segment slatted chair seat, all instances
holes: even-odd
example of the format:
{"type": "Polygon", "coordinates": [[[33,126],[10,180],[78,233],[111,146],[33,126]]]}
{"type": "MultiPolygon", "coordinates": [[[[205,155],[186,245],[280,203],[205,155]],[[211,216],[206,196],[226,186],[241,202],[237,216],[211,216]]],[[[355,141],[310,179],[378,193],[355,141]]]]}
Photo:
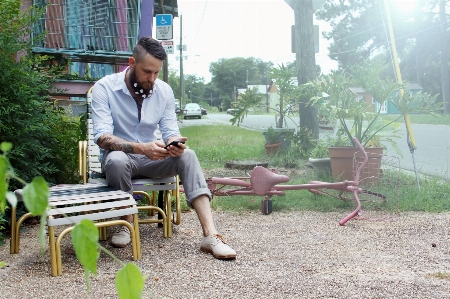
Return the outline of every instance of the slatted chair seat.
{"type": "MultiPolygon", "coordinates": [[[[133,260],[141,259],[140,239],[138,219],[138,210],[134,198],[129,194],[123,191],[113,189],[101,184],[68,184],[66,185],[58,185],[50,188],[49,207],[46,214],[47,222],[46,222],[49,240],[51,267],[52,276],[58,276],[62,274],[61,248],[61,242],[64,236],[73,230],[74,225],[85,219],[91,219],[99,229],[100,240],[106,240],[106,226],[124,225],[129,228],[132,242],[132,256],[133,260]],[[124,215],[133,215],[133,225],[124,220],[111,220],[124,215]],[[56,226],[69,226],[60,232],[56,238],[55,231],[56,226]]],[[[31,213],[25,214],[16,221],[16,210],[13,206],[11,213],[11,245],[10,254],[19,253],[20,239],[20,226],[27,218],[32,217],[31,213]]],[[[15,190],[18,200],[22,200],[22,189],[15,190]]]]}
{"type": "MultiPolygon", "coordinates": [[[[178,176],[173,176],[162,178],[136,178],[132,180],[134,195],[141,195],[148,201],[148,205],[139,205],[137,209],[148,211],[148,216],[154,216],[155,212],[158,214],[158,218],[139,218],[139,223],[157,223],[162,224],[164,237],[171,237],[173,228],[172,223],[177,225],[181,223],[181,210],[179,184],[179,180],[178,176]],[[172,214],[172,195],[175,200],[175,210],[172,214]]],[[[106,184],[105,177],[101,169],[101,164],[99,160],[100,149],[94,141],[93,129],[93,125],[91,117],[91,111],[92,95],[90,90],[87,94],[87,140],[79,141],[79,173],[84,183],[101,183],[106,184]]],[[[157,134],[158,139],[162,139],[159,130],[157,134]]]]}

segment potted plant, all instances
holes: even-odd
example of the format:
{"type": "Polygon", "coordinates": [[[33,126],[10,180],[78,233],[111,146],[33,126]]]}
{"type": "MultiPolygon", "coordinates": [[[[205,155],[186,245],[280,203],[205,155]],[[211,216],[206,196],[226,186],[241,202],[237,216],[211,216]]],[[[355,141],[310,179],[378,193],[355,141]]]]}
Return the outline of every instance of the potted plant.
{"type": "Polygon", "coordinates": [[[275,108],[269,108],[275,111],[276,128],[282,129],[285,125],[287,119],[292,111],[292,107],[294,106],[294,101],[297,95],[298,91],[298,87],[296,83],[292,81],[292,77],[296,77],[295,69],[287,67],[283,64],[277,66],[270,69],[270,75],[275,83],[278,91],[279,101],[275,108]]]}
{"type": "MultiPolygon", "coordinates": [[[[278,138],[282,143],[281,148],[284,149],[290,147],[290,140],[287,138],[288,132],[295,132],[295,128],[286,128],[286,118],[290,118],[289,115],[292,111],[292,107],[294,107],[295,98],[298,96],[298,86],[292,81],[292,77],[296,76],[294,69],[281,64],[270,69],[270,75],[277,87],[277,93],[279,97],[279,103],[274,107],[267,107],[270,111],[275,112],[275,128],[271,128],[279,135],[282,135],[278,138]]],[[[234,116],[230,121],[234,126],[235,122],[239,126],[243,119],[248,113],[252,109],[261,105],[262,101],[262,96],[257,94],[256,89],[248,89],[245,93],[240,95],[236,100],[235,106],[238,107],[234,112],[234,116]]],[[[263,135],[267,136],[267,129],[263,129],[263,135]]]]}
{"type": "Polygon", "coordinates": [[[328,149],[329,145],[322,139],[318,139],[316,145],[311,152],[309,159],[309,162],[312,166],[314,173],[318,176],[326,175],[327,174],[331,174],[331,166],[328,149]]]}
{"type": "Polygon", "coordinates": [[[279,135],[273,128],[274,127],[269,127],[265,133],[266,142],[264,146],[266,150],[267,155],[271,156],[277,152],[281,146],[282,142],[279,140],[280,136],[279,135]]]}
{"type": "Polygon", "coordinates": [[[336,115],[330,112],[332,111],[328,110],[327,105],[325,101],[322,101],[317,105],[318,109],[318,114],[319,130],[329,133],[334,131],[336,123],[336,115]]]}
{"type": "Polygon", "coordinates": [[[411,112],[431,113],[439,108],[433,103],[435,98],[428,95],[414,96],[406,89],[407,83],[398,83],[388,78],[384,79],[379,78],[387,66],[368,62],[352,67],[348,72],[338,71],[322,76],[316,81],[309,83],[315,88],[317,95],[312,97],[309,104],[324,104],[324,108],[337,118],[338,126],[338,133],[343,139],[345,147],[329,148],[333,175],[334,179],[352,179],[353,158],[357,150],[352,141],[352,136],[357,139],[370,155],[381,156],[386,143],[390,143],[393,149],[402,157],[402,153],[396,143],[395,138],[399,137],[399,133],[397,120],[411,112]],[[372,102],[368,103],[364,97],[358,99],[356,94],[351,91],[356,87],[362,89],[366,94],[370,94],[375,102],[381,105],[389,99],[402,113],[396,119],[389,121],[383,120],[380,109],[376,110],[372,102]],[[336,162],[335,156],[343,158],[348,162],[336,162]],[[338,169],[338,166],[345,166],[345,169],[338,169]]]}
{"type": "Polygon", "coordinates": [[[331,165],[329,152],[329,148],[337,145],[342,144],[342,140],[340,140],[339,136],[334,137],[330,134],[326,134],[324,138],[317,139],[314,147],[310,152],[308,161],[311,164],[314,171],[318,176],[326,176],[331,175],[331,165]]]}

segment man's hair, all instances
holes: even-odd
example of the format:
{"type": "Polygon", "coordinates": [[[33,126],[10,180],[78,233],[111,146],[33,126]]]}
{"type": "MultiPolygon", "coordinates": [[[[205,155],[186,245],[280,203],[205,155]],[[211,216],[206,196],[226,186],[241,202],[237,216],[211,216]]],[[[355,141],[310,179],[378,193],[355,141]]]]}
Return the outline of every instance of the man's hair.
{"type": "Polygon", "coordinates": [[[163,47],[160,43],[160,42],[150,37],[145,37],[140,38],[133,51],[132,55],[136,61],[137,62],[139,62],[143,60],[146,54],[149,54],[161,60],[165,60],[167,59],[167,55],[164,48],[163,47]]]}

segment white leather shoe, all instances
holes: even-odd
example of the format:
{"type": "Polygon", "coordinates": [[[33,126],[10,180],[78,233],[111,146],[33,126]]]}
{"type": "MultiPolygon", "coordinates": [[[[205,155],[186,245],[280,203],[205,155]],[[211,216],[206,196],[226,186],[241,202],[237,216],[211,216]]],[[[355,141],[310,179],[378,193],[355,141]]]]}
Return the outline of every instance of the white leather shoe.
{"type": "Polygon", "coordinates": [[[211,253],[215,258],[220,259],[232,259],[236,258],[236,253],[231,247],[226,244],[226,239],[219,234],[214,234],[210,236],[203,237],[201,243],[200,250],[204,252],[211,253]]]}
{"type": "Polygon", "coordinates": [[[131,241],[130,231],[129,230],[127,226],[121,225],[112,237],[111,242],[112,247],[117,247],[122,248],[127,246],[131,241]]]}

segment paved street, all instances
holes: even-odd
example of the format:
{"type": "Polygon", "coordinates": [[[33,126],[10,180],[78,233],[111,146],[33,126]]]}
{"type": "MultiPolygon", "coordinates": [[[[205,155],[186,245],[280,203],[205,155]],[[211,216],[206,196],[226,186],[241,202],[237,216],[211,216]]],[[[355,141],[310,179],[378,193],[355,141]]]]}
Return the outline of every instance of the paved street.
{"type": "MultiPolygon", "coordinates": [[[[438,125],[427,125],[416,124],[412,125],[417,145],[417,149],[413,152],[416,163],[416,167],[419,173],[434,175],[450,180],[450,126],[438,125]]],[[[259,130],[265,127],[275,126],[275,117],[263,115],[248,115],[240,126],[246,128],[259,130]]],[[[221,123],[230,125],[229,120],[233,117],[225,114],[208,114],[206,118],[185,120],[179,126],[196,125],[200,125],[210,123],[221,123]]],[[[414,171],[414,166],[413,159],[406,142],[406,129],[401,129],[405,132],[397,143],[403,154],[403,159],[399,162],[402,169],[414,171]]],[[[388,146],[387,155],[397,156],[395,151],[388,146]]],[[[297,124],[288,119],[288,126],[295,128],[297,124]]],[[[293,120],[298,122],[298,116],[294,116],[293,120]]]]}

